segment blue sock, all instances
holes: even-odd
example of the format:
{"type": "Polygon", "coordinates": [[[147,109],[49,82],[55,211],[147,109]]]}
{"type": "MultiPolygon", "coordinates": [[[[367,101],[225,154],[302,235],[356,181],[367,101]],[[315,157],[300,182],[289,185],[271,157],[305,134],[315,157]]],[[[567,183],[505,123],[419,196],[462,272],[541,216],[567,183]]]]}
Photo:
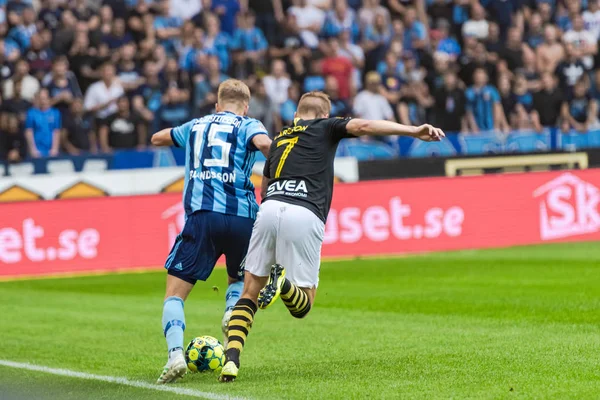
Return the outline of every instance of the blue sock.
{"type": "Polygon", "coordinates": [[[243,289],[243,281],[236,281],[228,286],[226,293],[226,307],[225,312],[233,309],[238,301],[242,293],[243,289]]]}
{"type": "Polygon", "coordinates": [[[175,296],[171,296],[166,299],[164,303],[162,320],[162,324],[169,351],[180,348],[183,349],[184,332],[185,328],[184,303],[182,299],[175,296]]]}

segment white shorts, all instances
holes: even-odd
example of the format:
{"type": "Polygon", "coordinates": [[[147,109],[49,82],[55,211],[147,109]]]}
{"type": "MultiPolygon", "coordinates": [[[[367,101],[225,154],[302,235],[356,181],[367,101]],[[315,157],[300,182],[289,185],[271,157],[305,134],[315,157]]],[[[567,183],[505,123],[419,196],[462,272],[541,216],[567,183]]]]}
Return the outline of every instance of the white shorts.
{"type": "Polygon", "coordinates": [[[302,288],[312,288],[318,286],[321,251],[325,225],[314,213],[303,207],[274,200],[270,200],[265,202],[260,206],[253,229],[245,264],[245,270],[257,276],[264,277],[269,276],[272,264],[281,264],[286,270],[286,277],[293,283],[302,288]]]}

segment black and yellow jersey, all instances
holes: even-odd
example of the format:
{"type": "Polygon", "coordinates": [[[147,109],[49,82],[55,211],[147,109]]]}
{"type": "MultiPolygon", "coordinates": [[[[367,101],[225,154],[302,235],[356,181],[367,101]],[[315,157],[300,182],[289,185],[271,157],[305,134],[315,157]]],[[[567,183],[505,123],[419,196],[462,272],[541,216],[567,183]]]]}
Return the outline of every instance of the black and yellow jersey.
{"type": "Polygon", "coordinates": [[[293,126],[287,127],[277,134],[271,146],[269,154],[264,170],[264,176],[271,180],[267,189],[265,201],[273,199],[302,206],[310,210],[325,223],[330,207],[332,198],[334,178],[334,160],[338,144],[343,138],[354,137],[347,132],[346,126],[350,119],[329,118],[325,119],[302,120],[296,119],[293,126]]]}

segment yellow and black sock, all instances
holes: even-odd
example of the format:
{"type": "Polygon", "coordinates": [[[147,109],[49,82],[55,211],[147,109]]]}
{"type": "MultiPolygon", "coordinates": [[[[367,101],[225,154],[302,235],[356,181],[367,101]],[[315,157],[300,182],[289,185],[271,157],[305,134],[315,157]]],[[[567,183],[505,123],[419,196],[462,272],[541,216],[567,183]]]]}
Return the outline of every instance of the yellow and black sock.
{"type": "Polygon", "coordinates": [[[311,308],[311,304],[308,295],[301,289],[287,279],[285,279],[280,295],[282,300],[294,318],[302,318],[307,315],[311,308]]]}
{"type": "Polygon", "coordinates": [[[228,343],[226,353],[226,357],[227,361],[233,361],[239,368],[239,356],[244,347],[245,341],[253,323],[254,316],[257,310],[257,306],[251,299],[241,298],[236,304],[232,311],[228,327],[228,343]]]}

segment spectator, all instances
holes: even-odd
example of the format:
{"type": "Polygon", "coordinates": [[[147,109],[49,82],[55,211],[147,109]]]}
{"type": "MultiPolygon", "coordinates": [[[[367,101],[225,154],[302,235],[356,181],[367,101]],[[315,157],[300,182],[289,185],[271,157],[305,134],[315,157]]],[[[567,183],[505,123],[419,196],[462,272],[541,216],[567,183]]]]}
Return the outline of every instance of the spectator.
{"type": "Polygon", "coordinates": [[[326,37],[334,37],[338,36],[345,31],[350,33],[350,38],[351,42],[355,42],[358,39],[360,31],[356,15],[354,11],[348,7],[347,0],[334,0],[334,9],[327,12],[322,34],[326,37]]]}
{"type": "Polygon", "coordinates": [[[310,50],[304,47],[303,46],[303,41],[300,35],[300,31],[297,25],[296,18],[292,13],[287,14],[285,22],[281,30],[278,35],[278,39],[274,42],[275,46],[270,47],[269,53],[272,58],[281,58],[285,60],[288,65],[291,64],[291,58],[295,55],[299,55],[302,57],[310,55],[310,50]]]}
{"type": "Polygon", "coordinates": [[[437,90],[434,95],[435,100],[434,105],[433,114],[436,125],[447,132],[452,132],[465,131],[464,117],[465,113],[465,96],[463,90],[459,89],[457,75],[453,72],[449,71],[444,74],[443,81],[443,87],[437,90]]]}
{"type": "Polygon", "coordinates": [[[339,50],[339,55],[349,60],[352,64],[354,68],[352,72],[352,80],[353,78],[352,86],[359,89],[362,85],[362,76],[361,72],[365,65],[365,56],[361,47],[352,42],[350,31],[347,30],[342,32],[339,38],[340,49],[339,50]]]}
{"type": "Polygon", "coordinates": [[[587,70],[582,61],[577,58],[577,51],[570,45],[566,45],[566,57],[564,61],[560,62],[556,68],[555,74],[559,78],[561,89],[568,95],[572,95],[572,89],[579,80],[583,77],[587,70]]]}
{"type": "Polygon", "coordinates": [[[18,82],[21,86],[21,94],[22,98],[30,102],[32,102],[39,90],[40,86],[39,81],[29,74],[29,66],[26,60],[22,59],[16,62],[14,73],[11,78],[5,81],[3,87],[3,99],[11,99],[14,95],[14,87],[18,82]]]}
{"type": "Polygon", "coordinates": [[[183,20],[188,20],[202,11],[202,4],[201,0],[170,0],[169,5],[170,5],[169,12],[169,16],[183,20]]]}
{"type": "Polygon", "coordinates": [[[212,11],[219,17],[222,30],[227,34],[231,35],[236,27],[236,15],[241,9],[239,0],[212,0],[212,11]]]}
{"type": "Polygon", "coordinates": [[[567,46],[572,46],[576,57],[582,61],[586,69],[591,69],[594,63],[593,58],[598,53],[597,38],[592,33],[584,29],[584,22],[581,15],[576,15],[573,20],[572,25],[572,29],[567,32],[563,35],[563,40],[567,46]]]}
{"type": "Polygon", "coordinates": [[[96,153],[97,151],[97,141],[93,129],[92,121],[85,115],[82,98],[75,98],[71,104],[67,117],[63,119],[62,142],[62,146],[67,153],[73,155],[79,155],[82,151],[96,153]]]}
{"type": "Polygon", "coordinates": [[[471,7],[471,18],[462,25],[462,33],[463,37],[473,37],[477,39],[483,40],[487,38],[489,33],[489,24],[485,17],[485,10],[478,2],[474,2],[471,7]]]}
{"type": "Polygon", "coordinates": [[[320,9],[314,6],[308,4],[307,0],[292,0],[292,6],[288,9],[288,13],[292,14],[296,19],[297,24],[300,31],[300,35],[303,41],[304,45],[310,48],[316,48],[319,44],[319,40],[318,35],[321,31],[325,20],[325,13],[320,9]]]}
{"type": "Polygon", "coordinates": [[[235,57],[237,61],[235,67],[236,71],[235,76],[239,78],[247,78],[255,73],[257,66],[262,64],[262,60],[266,53],[268,46],[266,39],[262,31],[255,26],[256,18],[253,12],[249,11],[239,17],[239,25],[234,33],[231,46],[232,50],[237,52],[235,57]]]}
{"type": "Polygon", "coordinates": [[[381,5],[379,0],[363,0],[363,7],[359,11],[358,15],[359,21],[360,26],[363,31],[369,26],[374,24],[377,15],[381,15],[384,17],[384,21],[386,25],[390,23],[391,20],[389,10],[381,5]]]}
{"type": "Polygon", "coordinates": [[[132,149],[138,146],[141,148],[146,144],[146,138],[143,131],[138,131],[139,122],[139,118],[131,113],[129,101],[127,97],[120,97],[117,101],[117,112],[102,121],[98,131],[100,148],[105,153],[112,152],[113,149],[132,149]]]}
{"type": "Polygon", "coordinates": [[[209,15],[206,20],[207,28],[204,43],[205,50],[210,54],[218,56],[220,63],[221,71],[225,72],[229,69],[230,63],[230,58],[229,54],[231,38],[228,34],[220,30],[219,19],[213,15],[209,15]]]}
{"type": "Polygon", "coordinates": [[[164,46],[168,54],[173,54],[175,51],[175,47],[176,41],[180,34],[183,21],[177,17],[171,17],[169,14],[169,0],[161,0],[158,4],[158,14],[154,19],[154,27],[156,34],[156,36],[162,46],[164,46]]]}
{"type": "Polygon", "coordinates": [[[352,95],[355,89],[353,84],[352,77],[354,67],[351,61],[347,58],[341,55],[339,41],[336,37],[329,40],[328,56],[322,61],[322,72],[325,76],[330,75],[334,76],[338,81],[340,99],[348,99],[352,95]]]}
{"type": "Polygon", "coordinates": [[[36,95],[34,107],[30,108],[27,113],[25,125],[25,137],[28,145],[29,155],[33,158],[52,156],[57,156],[59,151],[61,123],[61,117],[60,113],[57,109],[50,107],[50,100],[48,91],[42,88],[36,95]]]}
{"type": "Polygon", "coordinates": [[[212,6],[212,0],[201,0],[201,10],[197,13],[191,18],[192,23],[197,27],[206,30],[207,26],[206,27],[206,22],[209,15],[214,15],[211,10],[212,6]]]}
{"type": "Polygon", "coordinates": [[[492,82],[495,82],[497,78],[497,65],[488,60],[488,54],[483,43],[476,43],[474,58],[461,68],[459,74],[460,79],[468,86],[473,85],[473,81],[476,70],[482,68],[492,82]]]}
{"type": "Polygon", "coordinates": [[[527,44],[523,43],[521,30],[517,27],[513,27],[508,30],[508,35],[506,45],[500,50],[499,55],[500,59],[505,62],[508,70],[514,71],[518,68],[523,68],[523,58],[525,53],[533,53],[527,44]]]}
{"type": "Polygon", "coordinates": [[[262,82],[265,90],[270,100],[276,107],[280,107],[288,98],[288,90],[291,85],[291,81],[287,75],[285,63],[281,60],[273,60],[271,67],[271,74],[263,78],[262,82]]]}
{"type": "Polygon", "coordinates": [[[596,123],[597,119],[597,103],[587,92],[587,84],[583,79],[579,79],[574,85],[572,94],[569,96],[567,101],[563,103],[561,115],[562,117],[561,126],[562,132],[567,132],[572,129],[582,133],[587,132],[591,125],[596,123]]]}
{"type": "Polygon", "coordinates": [[[75,29],[77,21],[71,10],[67,9],[62,12],[61,17],[61,23],[57,31],[53,33],[52,41],[50,46],[54,53],[58,55],[63,55],[67,53],[71,47],[75,38],[75,29]]]}
{"type": "Polygon", "coordinates": [[[45,44],[41,35],[36,33],[31,38],[31,45],[29,49],[25,54],[25,58],[29,63],[31,73],[36,79],[41,80],[50,70],[52,66],[52,60],[54,57],[52,50],[45,44]]]}
{"type": "Polygon", "coordinates": [[[210,56],[208,59],[206,77],[202,76],[198,76],[195,80],[195,99],[194,97],[195,111],[201,115],[210,114],[213,110],[217,100],[217,94],[218,86],[229,77],[220,71],[220,65],[219,58],[215,56],[210,56]]]}
{"type": "Polygon", "coordinates": [[[282,125],[286,126],[292,125],[297,107],[298,101],[300,97],[300,92],[299,88],[297,84],[292,84],[288,89],[288,99],[281,105],[280,110],[280,116],[282,125]]]}
{"type": "Polygon", "coordinates": [[[407,7],[404,16],[404,48],[407,50],[424,50],[428,42],[428,36],[426,28],[422,22],[417,20],[417,12],[415,8],[411,7],[407,7]]]}
{"type": "Polygon", "coordinates": [[[540,14],[536,12],[532,14],[529,20],[528,27],[526,34],[526,43],[534,50],[541,44],[544,42],[544,30],[542,18],[540,14]]]}
{"type": "Polygon", "coordinates": [[[539,132],[542,130],[542,127],[553,127],[557,126],[558,119],[560,115],[562,105],[564,98],[562,91],[558,88],[557,79],[552,73],[544,73],[541,78],[542,89],[533,95],[533,109],[532,118],[535,129],[539,132]]]}
{"type": "Polygon", "coordinates": [[[368,58],[379,60],[383,58],[383,55],[391,40],[392,36],[392,32],[390,24],[387,22],[386,17],[382,14],[376,14],[374,21],[374,23],[367,26],[364,32],[363,37],[362,47],[368,58]]]}
{"type": "Polygon", "coordinates": [[[434,100],[430,95],[428,87],[423,82],[417,81],[412,81],[409,85],[406,95],[402,96],[398,108],[398,114],[400,123],[408,125],[416,125],[416,126],[427,123],[430,119],[429,116],[431,109],[434,104],[434,100]]]}
{"type": "Polygon", "coordinates": [[[537,68],[540,73],[549,72],[553,73],[558,65],[565,57],[565,52],[563,46],[557,39],[557,32],[555,27],[551,25],[547,25],[544,30],[544,42],[540,44],[536,50],[537,64],[537,68]]]}
{"type": "Polygon", "coordinates": [[[14,89],[14,95],[11,99],[5,100],[0,108],[0,159],[4,159],[10,162],[19,162],[25,157],[27,150],[26,142],[23,133],[23,128],[28,110],[31,106],[30,102],[22,98],[21,93],[21,82],[16,82],[14,89]]]}
{"type": "Polygon", "coordinates": [[[118,18],[113,21],[111,32],[103,37],[103,42],[106,43],[111,50],[117,49],[129,43],[133,42],[133,38],[131,34],[126,31],[125,19],[118,18]]]}
{"type": "MultiPolygon", "coordinates": [[[[177,126],[186,122],[189,118],[189,105],[190,93],[188,83],[183,74],[180,73],[176,59],[169,59],[166,66],[163,78],[163,87],[162,92],[163,94],[161,102],[162,106],[158,114],[160,121],[160,129],[177,126]]],[[[139,129],[142,129],[141,124],[139,129]]]]}
{"type": "MultiPolygon", "coordinates": [[[[272,137],[276,131],[278,131],[281,126],[275,127],[275,121],[279,119],[279,108],[267,94],[266,87],[263,83],[263,81],[258,81],[255,85],[249,105],[248,116],[263,122],[263,123],[272,137]]],[[[287,88],[286,90],[286,98],[287,96],[287,88]]]]}
{"type": "Polygon", "coordinates": [[[61,116],[65,116],[72,103],[75,98],[81,98],[82,94],[74,74],[69,71],[69,66],[67,58],[63,56],[58,58],[54,61],[51,74],[48,79],[48,82],[44,85],[47,89],[51,98],[50,102],[51,106],[56,108],[61,112],[61,116]]]}
{"type": "Polygon", "coordinates": [[[509,129],[501,103],[498,91],[494,86],[488,84],[488,75],[485,70],[481,68],[477,68],[474,72],[473,85],[466,90],[466,109],[467,129],[475,133],[482,131],[493,130],[500,130],[507,132],[509,129]]]}
{"type": "Polygon", "coordinates": [[[500,29],[500,35],[503,40],[507,37],[507,33],[510,27],[519,25],[518,21],[522,20],[523,16],[522,15],[520,2],[515,1],[497,0],[487,0],[487,9],[491,18],[497,23],[500,29]]]}
{"type": "Polygon", "coordinates": [[[275,43],[277,40],[278,28],[278,24],[285,24],[285,15],[282,0],[249,0],[248,2],[249,8],[255,12],[257,17],[257,26],[265,35],[269,43],[275,43]]]}
{"type": "Polygon", "coordinates": [[[334,77],[330,76],[326,79],[324,92],[329,96],[331,103],[331,108],[330,117],[347,117],[351,115],[352,111],[350,107],[347,102],[339,98],[339,88],[337,80],[334,77]]]}
{"type": "Polygon", "coordinates": [[[515,112],[511,124],[514,129],[519,129],[523,130],[532,128],[533,122],[532,114],[533,110],[533,96],[529,89],[527,80],[523,74],[517,74],[515,78],[515,82],[513,90],[513,94],[515,105],[515,112]]]}
{"type": "Polygon", "coordinates": [[[437,45],[434,47],[437,52],[443,53],[448,55],[452,60],[456,60],[460,56],[461,52],[461,48],[457,40],[449,36],[450,34],[450,23],[446,20],[439,20],[437,24],[437,30],[432,32],[432,38],[436,41],[437,45]]]}
{"type": "Polygon", "coordinates": [[[428,14],[432,20],[438,20],[442,19],[447,21],[451,21],[453,17],[453,3],[446,0],[433,0],[428,3],[428,14]]]}
{"type": "Polygon", "coordinates": [[[536,58],[534,52],[525,52],[523,59],[523,68],[518,71],[523,74],[527,81],[528,89],[534,91],[540,90],[541,81],[540,83],[540,76],[536,68],[536,58]]]}
{"type": "Polygon", "coordinates": [[[596,41],[600,39],[600,0],[588,0],[588,10],[584,11],[582,15],[584,23],[584,29],[592,34],[596,41]]]}
{"type": "Polygon", "coordinates": [[[54,32],[58,28],[63,8],[59,7],[59,0],[46,0],[43,4],[38,16],[38,18],[43,24],[45,28],[49,29],[54,32]]]}
{"type": "Polygon", "coordinates": [[[128,43],[119,48],[119,61],[117,65],[117,76],[127,94],[131,95],[143,84],[144,80],[138,64],[135,59],[136,46],[135,43],[128,43]]]}
{"type": "Polygon", "coordinates": [[[8,33],[7,37],[16,42],[20,49],[21,53],[25,53],[29,49],[31,38],[37,31],[37,27],[35,23],[37,17],[32,7],[25,7],[21,14],[15,16],[15,18],[18,22],[8,33]]]}
{"type": "Polygon", "coordinates": [[[372,71],[366,74],[365,81],[366,82],[365,89],[358,93],[354,100],[353,108],[355,116],[358,118],[373,120],[394,120],[394,112],[387,100],[380,92],[381,84],[381,76],[376,72],[372,71]]]}
{"type": "Polygon", "coordinates": [[[105,63],[101,69],[101,80],[91,85],[85,94],[84,105],[84,109],[96,118],[96,126],[100,126],[105,119],[116,113],[118,109],[116,102],[125,93],[123,87],[115,76],[115,67],[109,63],[105,63]]]}

